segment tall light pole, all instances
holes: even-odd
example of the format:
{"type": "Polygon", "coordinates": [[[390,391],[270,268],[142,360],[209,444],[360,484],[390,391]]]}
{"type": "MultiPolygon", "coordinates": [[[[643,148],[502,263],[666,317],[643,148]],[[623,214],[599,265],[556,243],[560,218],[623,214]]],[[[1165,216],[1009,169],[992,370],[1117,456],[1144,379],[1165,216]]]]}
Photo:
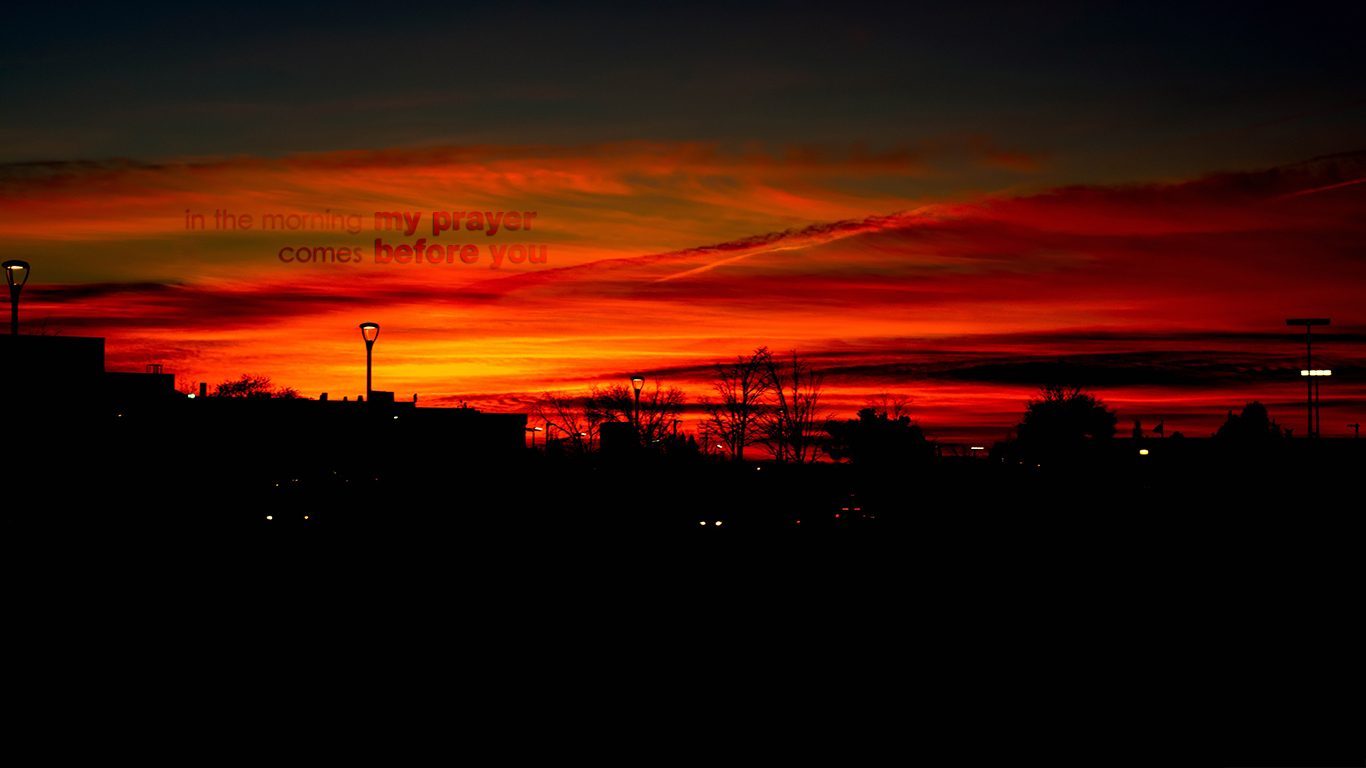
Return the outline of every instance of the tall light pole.
{"type": "Polygon", "coordinates": [[[379,328],[378,324],[370,322],[360,323],[360,328],[363,338],[366,342],[367,356],[366,398],[368,402],[372,401],[372,349],[379,332],[379,328]]]}
{"type": "MultiPolygon", "coordinates": [[[[1330,318],[1299,318],[1286,320],[1287,326],[1306,326],[1307,356],[1307,362],[1306,369],[1313,370],[1312,361],[1312,327],[1318,325],[1329,326],[1330,318]]],[[[1308,431],[1311,438],[1316,436],[1314,413],[1314,378],[1310,377],[1307,381],[1307,403],[1308,431]]]]}
{"type": "Polygon", "coordinates": [[[1311,377],[1312,385],[1312,391],[1313,413],[1314,420],[1312,425],[1311,434],[1319,435],[1321,431],[1321,413],[1319,407],[1319,378],[1325,376],[1331,376],[1332,372],[1330,369],[1310,369],[1308,370],[1301,370],[1301,375],[1311,377]]]}
{"type": "Polygon", "coordinates": [[[20,260],[10,260],[3,263],[6,279],[9,286],[11,299],[11,335],[18,335],[18,308],[20,291],[27,280],[31,270],[27,262],[20,260]]]}

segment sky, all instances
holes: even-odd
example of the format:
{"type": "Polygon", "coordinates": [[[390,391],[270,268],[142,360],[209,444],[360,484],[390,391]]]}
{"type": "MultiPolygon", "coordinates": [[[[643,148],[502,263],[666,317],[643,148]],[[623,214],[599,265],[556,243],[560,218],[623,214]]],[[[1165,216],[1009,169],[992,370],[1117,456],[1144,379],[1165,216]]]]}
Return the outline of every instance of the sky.
{"type": "Polygon", "coordinates": [[[247,3],[230,7],[22,8],[0,33],[0,227],[6,255],[33,265],[21,302],[21,332],[105,337],[108,370],[162,363],[182,388],[260,373],[309,397],[364,394],[363,320],[380,323],[373,386],[422,403],[524,413],[542,392],[579,393],[638,373],[688,393],[690,429],[715,365],[762,347],[803,356],[824,373],[826,416],[848,417],[879,392],[908,397],[922,428],[945,444],[1003,439],[1043,383],[1079,384],[1118,412],[1123,435],[1135,420],[1202,437],[1251,399],[1266,403],[1274,419],[1304,434],[1303,331],[1286,327],[1286,317],[1331,317],[1315,338],[1315,366],[1335,370],[1322,389],[1324,435],[1347,435],[1366,410],[1361,361],[1366,322],[1359,301],[1366,275],[1366,92],[1352,54],[1366,11],[1338,6],[1015,4],[698,4],[296,5],[286,9],[247,3]],[[405,256],[421,240],[425,260],[405,256]]]}

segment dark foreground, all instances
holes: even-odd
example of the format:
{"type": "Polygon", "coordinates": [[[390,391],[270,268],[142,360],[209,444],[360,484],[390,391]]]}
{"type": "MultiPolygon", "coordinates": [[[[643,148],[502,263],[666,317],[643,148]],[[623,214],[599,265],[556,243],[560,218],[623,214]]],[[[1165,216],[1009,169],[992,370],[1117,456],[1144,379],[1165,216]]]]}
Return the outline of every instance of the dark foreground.
{"type": "MultiPolygon", "coordinates": [[[[15,624],[39,646],[66,649],[63,665],[123,636],[194,651],[224,643],[255,666],[345,651],[346,663],[420,661],[413,678],[498,658],[497,670],[535,670],[539,681],[579,669],[596,687],[607,674],[637,674],[655,687],[688,660],[707,659],[752,671],[713,677],[708,695],[747,702],[755,669],[767,670],[775,693],[789,685],[810,692],[810,670],[821,664],[856,692],[808,700],[806,715],[824,722],[828,709],[857,714],[860,727],[976,757],[1158,750],[1196,722],[1200,742],[1245,765],[1322,754],[1349,726],[1360,681],[1361,442],[1336,440],[1228,447],[1204,440],[1138,442],[1120,439],[1089,456],[1029,466],[985,459],[939,458],[908,466],[730,464],[708,461],[553,459],[527,452],[483,460],[469,452],[457,460],[392,444],[364,451],[254,443],[178,444],[154,435],[68,441],[55,432],[39,450],[6,456],[14,483],[4,511],[4,548],[12,592],[28,602],[15,624]]],[[[697,684],[684,672],[679,691],[697,684]]]]}

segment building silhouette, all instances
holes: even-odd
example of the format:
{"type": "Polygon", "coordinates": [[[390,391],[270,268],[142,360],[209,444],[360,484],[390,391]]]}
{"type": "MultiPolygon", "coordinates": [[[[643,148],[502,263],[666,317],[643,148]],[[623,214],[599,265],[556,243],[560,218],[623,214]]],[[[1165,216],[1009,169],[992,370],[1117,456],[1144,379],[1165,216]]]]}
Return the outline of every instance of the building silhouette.
{"type": "MultiPolygon", "coordinates": [[[[354,487],[377,484],[438,492],[513,470],[523,460],[526,415],[485,413],[473,408],[427,408],[378,396],[372,402],[322,399],[191,397],[177,391],[172,373],[105,371],[103,337],[0,336],[0,390],[7,413],[4,430],[7,462],[23,482],[29,501],[8,511],[7,516],[97,515],[114,501],[147,501],[139,507],[160,516],[203,510],[251,509],[282,489],[308,487],[307,504],[324,503],[344,489],[355,503],[354,487]]],[[[386,501],[372,494],[368,502],[386,501]]]]}

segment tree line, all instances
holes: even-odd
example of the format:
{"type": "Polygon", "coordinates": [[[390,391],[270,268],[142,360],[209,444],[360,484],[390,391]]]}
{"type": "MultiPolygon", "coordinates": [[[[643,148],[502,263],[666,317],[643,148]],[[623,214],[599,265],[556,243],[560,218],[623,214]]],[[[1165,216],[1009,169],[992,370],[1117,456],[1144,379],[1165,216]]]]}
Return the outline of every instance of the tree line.
{"type": "MultiPolygon", "coordinates": [[[[925,459],[937,455],[934,443],[910,416],[910,399],[885,393],[869,401],[852,420],[826,418],[822,394],[825,375],[794,350],[778,356],[761,346],[749,354],[712,366],[711,393],[700,400],[705,415],[696,435],[679,435],[678,428],[687,398],[678,387],[662,387],[658,380],[638,392],[624,384],[593,385],[585,396],[545,392],[533,406],[534,418],[543,423],[544,439],[577,455],[597,452],[603,423],[632,423],[639,449],[670,455],[714,454],[718,449],[739,463],[748,449],[762,447],[778,462],[801,464],[829,459],[867,465],[925,459]]],[[[1007,438],[992,445],[989,455],[1013,462],[1084,455],[1094,443],[1115,437],[1119,417],[1098,398],[1073,385],[1051,383],[1040,388],[1007,438]]],[[[1239,442],[1291,437],[1291,430],[1280,426],[1260,402],[1248,402],[1238,415],[1229,409],[1226,421],[1211,437],[1239,442]]],[[[294,388],[275,386],[267,376],[246,375],[221,382],[209,393],[210,397],[299,399],[294,388]]],[[[1146,436],[1140,420],[1135,418],[1132,437],[1146,436]]],[[[1162,422],[1152,432],[1165,437],[1162,422]]],[[[1179,430],[1169,437],[1181,438],[1179,430]]]]}
{"type": "MultiPolygon", "coordinates": [[[[685,403],[684,393],[676,387],[662,388],[658,382],[641,392],[637,414],[634,390],[623,384],[592,387],[587,396],[576,398],[547,392],[536,405],[536,416],[551,425],[549,430],[579,453],[597,450],[601,423],[638,420],[637,433],[641,447],[667,453],[680,451],[710,453],[718,449],[736,461],[743,461],[747,449],[764,448],[777,462],[808,463],[827,458],[866,465],[921,460],[937,455],[935,444],[910,417],[909,399],[888,394],[869,402],[852,420],[827,419],[822,398],[824,375],[794,350],[779,356],[762,346],[747,355],[712,366],[711,392],[700,400],[705,414],[695,441],[677,437],[677,424],[685,403]]],[[[1098,442],[1112,439],[1117,433],[1118,414],[1097,397],[1074,385],[1052,383],[1042,386],[1006,439],[992,445],[989,456],[1020,462],[1084,455],[1098,442]]],[[[1211,437],[1235,442],[1289,437],[1291,432],[1271,419],[1262,403],[1248,402],[1238,415],[1229,410],[1227,420],[1211,437]]],[[[1140,438],[1146,434],[1139,419],[1134,419],[1133,437],[1140,438]]],[[[1164,421],[1151,431],[1165,438],[1164,421]]],[[[1184,436],[1177,430],[1169,436],[1178,440],[1184,436]]]]}
{"type": "Polygon", "coordinates": [[[762,447],[777,462],[804,464],[825,458],[873,461],[875,457],[933,454],[933,446],[909,416],[909,400],[887,394],[860,411],[856,419],[845,421],[828,418],[821,398],[825,376],[795,351],[776,356],[766,347],[712,366],[711,392],[700,400],[705,414],[696,435],[678,436],[677,427],[686,400],[683,391],[675,387],[664,388],[656,381],[652,388],[642,389],[637,410],[634,390],[624,384],[594,385],[585,396],[577,397],[561,393],[544,393],[534,407],[535,417],[543,423],[546,434],[577,454],[596,451],[600,444],[602,423],[635,422],[638,447],[655,452],[713,454],[719,450],[736,462],[743,461],[747,449],[762,447]]]}

